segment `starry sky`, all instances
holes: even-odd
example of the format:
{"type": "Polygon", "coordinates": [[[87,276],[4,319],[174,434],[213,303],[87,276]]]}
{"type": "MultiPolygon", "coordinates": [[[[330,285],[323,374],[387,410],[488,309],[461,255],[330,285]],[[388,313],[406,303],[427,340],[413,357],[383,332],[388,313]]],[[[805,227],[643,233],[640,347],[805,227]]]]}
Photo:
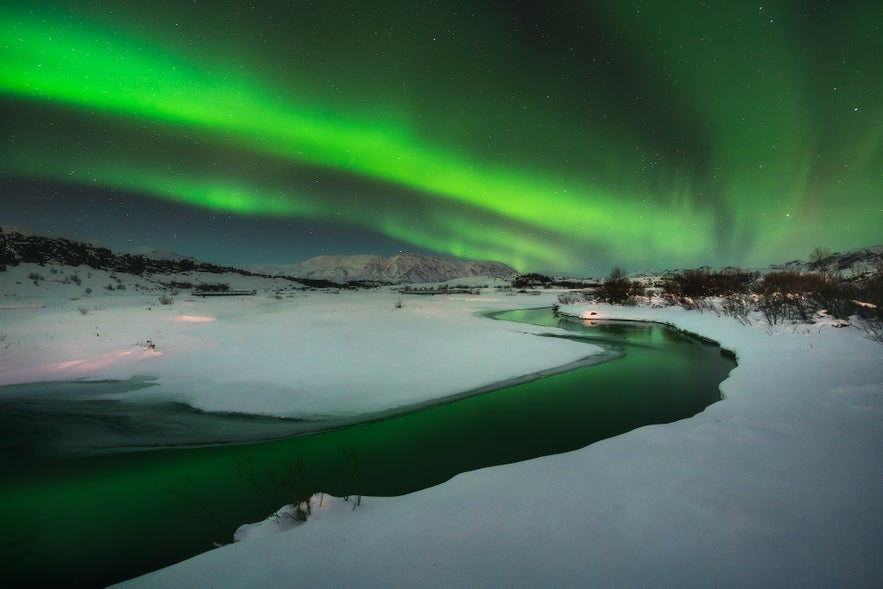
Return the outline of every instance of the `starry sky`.
{"type": "Polygon", "coordinates": [[[35,2],[1,0],[0,5],[0,223],[100,243],[122,252],[147,245],[222,264],[294,263],[316,255],[415,252],[506,262],[519,270],[600,276],[616,265],[631,271],[702,266],[753,266],[807,257],[815,245],[839,251],[883,242],[883,8],[878,1],[574,1],[559,0],[216,2],[205,0],[106,0],[35,2]]]}

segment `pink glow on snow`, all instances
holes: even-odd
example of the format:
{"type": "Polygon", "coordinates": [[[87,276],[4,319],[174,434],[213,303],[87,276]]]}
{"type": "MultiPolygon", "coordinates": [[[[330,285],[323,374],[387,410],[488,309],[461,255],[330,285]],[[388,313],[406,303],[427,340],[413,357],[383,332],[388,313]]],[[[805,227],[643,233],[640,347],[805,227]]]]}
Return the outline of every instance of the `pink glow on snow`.
{"type": "Polygon", "coordinates": [[[209,323],[218,320],[214,317],[208,316],[201,316],[181,315],[183,316],[178,316],[173,319],[177,322],[198,323],[209,323]]]}

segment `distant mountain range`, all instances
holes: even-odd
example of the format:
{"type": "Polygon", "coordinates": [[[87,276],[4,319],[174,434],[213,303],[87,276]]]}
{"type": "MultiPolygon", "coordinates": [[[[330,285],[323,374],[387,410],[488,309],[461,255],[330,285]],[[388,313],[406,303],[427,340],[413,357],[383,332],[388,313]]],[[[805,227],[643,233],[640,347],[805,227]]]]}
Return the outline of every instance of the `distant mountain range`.
{"type": "Polygon", "coordinates": [[[319,256],[294,265],[286,266],[264,266],[252,269],[256,272],[287,276],[298,279],[325,280],[338,283],[361,282],[372,282],[394,284],[441,282],[475,276],[510,279],[517,274],[516,270],[505,264],[491,261],[479,262],[432,256],[412,254],[401,254],[387,257],[370,255],[330,256],[319,256]]]}
{"type": "Polygon", "coordinates": [[[45,264],[50,263],[73,266],[87,265],[93,268],[139,275],[154,273],[168,274],[198,271],[212,273],[235,272],[243,275],[269,277],[280,276],[306,284],[319,286],[344,285],[351,283],[375,283],[394,284],[440,282],[475,276],[484,276],[492,278],[513,278],[517,273],[513,268],[498,262],[475,262],[432,256],[405,254],[387,257],[369,255],[353,256],[322,256],[289,266],[263,266],[247,269],[212,264],[154,249],[140,248],[132,253],[118,254],[108,248],[63,238],[54,238],[0,229],[0,270],[23,263],[45,264]]]}

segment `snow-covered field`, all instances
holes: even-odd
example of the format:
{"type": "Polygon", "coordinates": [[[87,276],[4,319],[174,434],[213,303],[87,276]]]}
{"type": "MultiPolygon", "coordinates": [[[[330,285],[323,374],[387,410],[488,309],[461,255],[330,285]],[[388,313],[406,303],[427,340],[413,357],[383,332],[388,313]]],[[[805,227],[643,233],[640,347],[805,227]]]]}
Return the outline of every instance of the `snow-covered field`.
{"type": "MultiPolygon", "coordinates": [[[[731,318],[673,308],[567,307],[570,313],[667,322],[715,340],[737,354],[739,365],[721,386],[725,399],[695,417],[671,424],[645,427],[570,453],[466,473],[436,487],[397,498],[367,497],[358,509],[327,496],[304,525],[285,518],[242,529],[239,541],[129,582],[130,587],[427,586],[879,587],[883,578],[883,459],[883,346],[854,325],[838,328],[825,319],[813,325],[743,326],[731,318]]],[[[22,283],[0,301],[0,383],[79,378],[126,378],[135,374],[159,376],[159,385],[130,394],[177,396],[205,408],[289,414],[357,412],[410,403],[570,362],[586,354],[586,345],[530,335],[551,330],[478,318],[477,310],[551,305],[555,294],[507,296],[491,291],[476,297],[402,297],[403,308],[394,308],[398,296],[388,291],[332,294],[306,293],[278,300],[266,294],[240,299],[176,300],[173,306],[156,305],[156,293],[126,291],[77,300],[22,283]]]]}
{"type": "MultiPolygon", "coordinates": [[[[582,344],[531,335],[555,330],[486,319],[476,315],[479,311],[551,304],[547,298],[494,294],[454,299],[431,296],[400,296],[391,290],[324,292],[280,291],[278,299],[274,285],[254,296],[198,298],[182,292],[169,306],[158,303],[162,293],[131,284],[121,291],[96,288],[86,297],[83,285],[53,283],[46,269],[24,264],[0,276],[0,385],[76,379],[126,379],[136,376],[156,377],[156,385],[119,395],[132,400],[178,399],[204,410],[300,417],[346,416],[386,410],[454,394],[574,362],[601,350],[582,344]],[[36,268],[47,278],[38,286],[25,277],[36,268]]],[[[95,284],[115,283],[99,271],[79,271],[85,280],[90,273],[95,284]]],[[[236,289],[254,286],[233,276],[220,278],[236,289]]],[[[72,274],[68,268],[57,276],[72,274]]]]}

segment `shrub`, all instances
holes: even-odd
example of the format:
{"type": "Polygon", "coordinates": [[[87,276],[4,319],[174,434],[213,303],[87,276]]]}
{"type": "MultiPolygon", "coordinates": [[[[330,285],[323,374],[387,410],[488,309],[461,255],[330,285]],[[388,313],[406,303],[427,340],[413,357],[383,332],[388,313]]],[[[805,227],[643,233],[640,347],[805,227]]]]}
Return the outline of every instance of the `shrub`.
{"type": "Polygon", "coordinates": [[[530,273],[526,274],[518,275],[512,280],[512,286],[515,288],[521,288],[537,286],[545,286],[550,284],[553,282],[553,278],[539,273],[530,273]]]}
{"type": "MultiPolygon", "coordinates": [[[[288,495],[295,512],[283,514],[299,522],[306,522],[312,512],[311,498],[318,493],[312,491],[312,484],[309,478],[303,454],[299,454],[295,459],[288,464],[285,473],[280,477],[273,470],[268,471],[269,477],[274,486],[279,485],[288,495]]],[[[263,494],[265,490],[255,469],[251,458],[244,462],[235,457],[234,460],[239,477],[247,481],[263,494]]]]}
{"type": "Polygon", "coordinates": [[[755,286],[755,292],[758,296],[758,308],[766,315],[770,315],[769,319],[808,321],[813,313],[820,310],[826,310],[829,315],[836,318],[846,318],[855,314],[871,318],[875,313],[879,314],[879,307],[872,302],[865,302],[863,298],[874,299],[875,295],[879,297],[880,285],[875,285],[874,280],[867,280],[856,283],[845,280],[834,274],[828,273],[802,273],[794,271],[784,271],[767,274],[755,286]]]}
{"type": "Polygon", "coordinates": [[[880,262],[877,267],[875,273],[860,284],[858,288],[858,295],[861,306],[866,314],[875,318],[879,321],[883,321],[883,262],[880,262]]]}
{"type": "Polygon", "coordinates": [[[44,280],[44,277],[38,273],[34,272],[32,272],[28,274],[27,278],[32,281],[35,285],[39,285],[40,281],[44,280]]]}
{"type": "Polygon", "coordinates": [[[696,269],[686,270],[668,277],[663,282],[663,292],[667,297],[679,303],[685,298],[694,299],[711,296],[726,296],[749,292],[751,284],[756,280],[757,274],[742,271],[736,268],[730,268],[717,272],[712,272],[707,269],[696,269]]]}
{"type": "Polygon", "coordinates": [[[624,271],[620,267],[615,267],[611,271],[607,278],[605,278],[601,285],[596,291],[596,295],[603,301],[614,304],[621,304],[628,300],[630,291],[632,285],[630,280],[626,276],[624,271]]]}
{"type": "Polygon", "coordinates": [[[805,275],[795,271],[781,271],[767,274],[756,284],[754,289],[758,297],[757,306],[767,321],[771,325],[788,320],[808,321],[816,307],[812,303],[812,294],[818,290],[822,277],[817,274],[809,274],[805,275]]]}
{"type": "Polygon", "coordinates": [[[160,305],[173,305],[174,303],[174,298],[171,296],[164,294],[160,295],[159,300],[160,305]]]}
{"type": "Polygon", "coordinates": [[[223,283],[207,283],[198,285],[194,289],[194,293],[219,293],[228,292],[230,289],[230,285],[223,283]]]}
{"type": "Polygon", "coordinates": [[[753,301],[750,296],[742,293],[737,293],[725,296],[721,302],[720,310],[723,315],[732,317],[744,325],[750,325],[750,312],[753,307],[753,301]]]}
{"type": "Polygon", "coordinates": [[[562,293],[558,295],[557,299],[559,304],[575,304],[589,301],[590,299],[589,295],[585,292],[581,291],[567,291],[569,292],[562,293]]]}
{"type": "Polygon", "coordinates": [[[351,470],[352,483],[354,494],[345,496],[344,500],[352,504],[354,510],[361,505],[362,499],[362,483],[360,462],[356,450],[352,448],[341,445],[340,447],[345,459],[349,465],[351,470]]]}
{"type": "Polygon", "coordinates": [[[312,513],[311,498],[315,494],[311,489],[311,484],[308,476],[305,462],[302,453],[296,459],[288,464],[286,476],[281,479],[280,484],[289,495],[292,505],[296,508],[293,517],[296,521],[305,522],[312,513]]]}
{"type": "Polygon", "coordinates": [[[816,246],[811,253],[809,258],[810,266],[814,269],[824,274],[829,270],[831,253],[830,249],[816,246]]]}

